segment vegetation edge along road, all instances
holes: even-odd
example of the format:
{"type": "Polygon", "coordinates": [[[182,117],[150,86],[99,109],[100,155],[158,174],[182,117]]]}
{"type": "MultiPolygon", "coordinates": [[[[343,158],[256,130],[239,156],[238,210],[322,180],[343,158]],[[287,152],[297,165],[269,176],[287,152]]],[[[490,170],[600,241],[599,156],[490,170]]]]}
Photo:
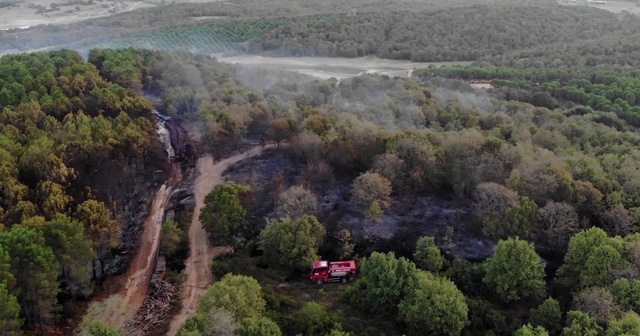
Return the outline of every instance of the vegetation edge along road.
{"type": "Polygon", "coordinates": [[[210,268],[210,264],[217,254],[230,251],[231,247],[209,247],[208,235],[199,219],[199,214],[204,205],[204,197],[218,185],[223,183],[222,174],[231,165],[259,154],[263,151],[261,146],[256,146],[246,151],[217,162],[211,165],[212,159],[210,155],[199,158],[197,165],[200,175],[194,183],[193,188],[195,199],[195,205],[191,225],[189,229],[189,256],[186,262],[185,269],[186,278],[184,282],[182,296],[182,310],[172,319],[167,335],[172,336],[176,334],[187,318],[196,312],[198,298],[204,293],[213,280],[210,268]]]}

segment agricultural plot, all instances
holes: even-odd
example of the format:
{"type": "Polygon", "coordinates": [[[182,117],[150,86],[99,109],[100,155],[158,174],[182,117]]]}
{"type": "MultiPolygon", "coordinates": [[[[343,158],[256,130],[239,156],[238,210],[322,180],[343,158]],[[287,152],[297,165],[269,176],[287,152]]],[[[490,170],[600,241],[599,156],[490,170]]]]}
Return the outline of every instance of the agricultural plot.
{"type": "Polygon", "coordinates": [[[101,48],[120,48],[133,47],[159,50],[176,51],[184,51],[208,54],[238,49],[241,43],[260,36],[279,27],[293,24],[297,22],[304,22],[331,21],[333,17],[315,17],[296,20],[289,19],[215,22],[204,25],[180,27],[167,30],[138,33],[102,42],[95,46],[101,48]]]}

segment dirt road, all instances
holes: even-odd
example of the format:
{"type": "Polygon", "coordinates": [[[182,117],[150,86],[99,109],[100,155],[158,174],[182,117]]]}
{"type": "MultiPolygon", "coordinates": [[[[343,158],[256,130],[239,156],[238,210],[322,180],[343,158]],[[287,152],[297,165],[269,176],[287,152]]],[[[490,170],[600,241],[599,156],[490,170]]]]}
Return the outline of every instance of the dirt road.
{"type": "Polygon", "coordinates": [[[111,311],[105,313],[105,322],[120,329],[124,327],[129,320],[132,319],[136,312],[142,305],[147,294],[149,285],[155,266],[155,258],[159,248],[160,234],[166,206],[174,187],[181,181],[181,171],[179,163],[174,163],[171,168],[171,175],[165,184],[160,187],[153,200],[149,215],[145,221],[139,248],[134,256],[123,292],[123,299],[121,303],[111,311]]]}
{"type": "Polygon", "coordinates": [[[182,309],[179,314],[175,316],[171,323],[167,335],[174,336],[187,318],[196,313],[198,297],[205,292],[207,287],[214,281],[210,269],[210,265],[215,255],[224,252],[230,251],[229,247],[210,247],[207,235],[198,218],[204,203],[205,196],[214,189],[214,187],[222,183],[222,174],[232,164],[261,153],[261,147],[257,146],[245,152],[212,164],[211,155],[199,159],[197,165],[200,175],[196,180],[194,184],[195,207],[189,232],[190,254],[186,262],[186,279],[183,285],[182,300],[182,309]]]}

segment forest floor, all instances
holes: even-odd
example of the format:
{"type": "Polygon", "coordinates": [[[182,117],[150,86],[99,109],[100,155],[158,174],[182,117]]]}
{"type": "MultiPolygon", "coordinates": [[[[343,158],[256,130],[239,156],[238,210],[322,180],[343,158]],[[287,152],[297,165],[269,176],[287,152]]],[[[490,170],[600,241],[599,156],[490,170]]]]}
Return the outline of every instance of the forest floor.
{"type": "Polygon", "coordinates": [[[183,284],[182,298],[182,310],[172,319],[167,335],[174,336],[186,320],[196,312],[198,299],[213,281],[213,276],[210,269],[211,263],[217,254],[233,252],[230,247],[222,246],[210,247],[208,236],[199,219],[200,211],[204,205],[204,197],[218,185],[223,183],[222,175],[229,166],[253,156],[258,155],[262,152],[261,146],[256,146],[246,151],[217,162],[212,162],[212,157],[208,155],[199,159],[197,163],[197,168],[200,174],[194,183],[193,188],[195,199],[195,206],[189,233],[189,247],[190,253],[185,265],[186,280],[183,284]]]}

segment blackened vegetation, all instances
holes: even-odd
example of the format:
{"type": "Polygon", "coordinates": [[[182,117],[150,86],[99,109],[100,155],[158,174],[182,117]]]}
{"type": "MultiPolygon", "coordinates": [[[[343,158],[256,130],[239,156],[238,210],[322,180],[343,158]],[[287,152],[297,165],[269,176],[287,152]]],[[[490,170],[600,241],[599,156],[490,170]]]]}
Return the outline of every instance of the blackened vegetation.
{"type": "Polygon", "coordinates": [[[183,125],[181,121],[173,120],[169,120],[164,123],[170,134],[170,141],[174,151],[173,161],[182,161],[188,158],[193,156],[193,150],[191,145],[188,140],[187,132],[183,125]]]}

